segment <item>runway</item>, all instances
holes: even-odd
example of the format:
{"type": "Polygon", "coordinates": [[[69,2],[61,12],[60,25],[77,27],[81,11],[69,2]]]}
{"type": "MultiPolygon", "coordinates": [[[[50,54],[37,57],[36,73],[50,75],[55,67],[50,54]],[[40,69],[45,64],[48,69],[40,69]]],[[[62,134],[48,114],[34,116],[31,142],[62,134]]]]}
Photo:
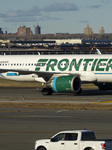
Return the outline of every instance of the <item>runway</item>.
{"type": "MultiPolygon", "coordinates": [[[[1,107],[1,103],[3,102],[20,103],[22,102],[25,106],[27,102],[32,103],[43,103],[41,104],[48,103],[65,103],[78,104],[97,103],[100,97],[100,101],[106,103],[106,105],[110,105],[111,101],[111,91],[104,92],[95,90],[84,90],[81,96],[75,96],[72,94],[62,94],[58,93],[51,96],[43,96],[40,91],[36,89],[26,88],[0,88],[0,144],[0,149],[7,150],[34,150],[34,144],[37,139],[40,139],[49,138],[55,134],[56,133],[63,130],[77,130],[86,128],[86,129],[95,131],[97,138],[108,138],[112,139],[112,111],[110,110],[81,110],[59,109],[48,109],[26,108],[5,108],[1,107]]],[[[102,106],[104,104],[101,104],[101,108],[102,106]]]]}
{"type": "Polygon", "coordinates": [[[105,111],[77,110],[62,110],[54,109],[56,110],[50,109],[23,109],[19,108],[19,109],[15,108],[11,108],[9,109],[5,108],[1,108],[0,111],[0,149],[3,150],[34,150],[34,144],[37,139],[44,139],[49,138],[55,134],[56,133],[63,130],[74,130],[85,129],[83,128],[89,129],[95,131],[97,138],[104,138],[104,139],[108,138],[112,139],[112,111],[105,111]]]}
{"type": "Polygon", "coordinates": [[[100,103],[107,104],[112,104],[112,91],[103,91],[91,89],[89,90],[83,90],[82,94],[78,96],[74,96],[73,93],[53,93],[53,95],[47,96],[43,96],[40,90],[38,90],[35,88],[0,88],[0,102],[22,102],[22,101],[30,103],[62,103],[85,104],[92,104],[100,102],[100,103]]]}

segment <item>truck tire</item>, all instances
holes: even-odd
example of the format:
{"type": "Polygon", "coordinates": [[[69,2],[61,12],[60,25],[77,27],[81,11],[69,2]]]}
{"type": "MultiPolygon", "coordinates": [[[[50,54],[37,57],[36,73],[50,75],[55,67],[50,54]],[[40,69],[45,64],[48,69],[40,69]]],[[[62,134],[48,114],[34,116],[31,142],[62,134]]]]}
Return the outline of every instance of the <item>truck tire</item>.
{"type": "Polygon", "coordinates": [[[95,150],[93,148],[89,147],[88,147],[83,150],[95,150]]]}
{"type": "Polygon", "coordinates": [[[46,148],[42,147],[40,147],[36,150],[46,150],[46,148]]]}

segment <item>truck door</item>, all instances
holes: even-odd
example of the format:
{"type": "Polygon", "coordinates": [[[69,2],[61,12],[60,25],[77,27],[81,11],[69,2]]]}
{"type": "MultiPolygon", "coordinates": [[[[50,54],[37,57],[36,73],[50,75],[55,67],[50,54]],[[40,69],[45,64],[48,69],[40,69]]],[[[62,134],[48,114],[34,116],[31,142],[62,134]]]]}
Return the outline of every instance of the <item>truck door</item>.
{"type": "Polygon", "coordinates": [[[51,139],[49,147],[49,150],[65,150],[65,133],[61,133],[52,138],[51,139]]]}
{"type": "Polygon", "coordinates": [[[66,137],[65,146],[65,150],[79,150],[79,148],[78,145],[79,147],[78,142],[78,134],[76,133],[66,133],[66,137]]]}

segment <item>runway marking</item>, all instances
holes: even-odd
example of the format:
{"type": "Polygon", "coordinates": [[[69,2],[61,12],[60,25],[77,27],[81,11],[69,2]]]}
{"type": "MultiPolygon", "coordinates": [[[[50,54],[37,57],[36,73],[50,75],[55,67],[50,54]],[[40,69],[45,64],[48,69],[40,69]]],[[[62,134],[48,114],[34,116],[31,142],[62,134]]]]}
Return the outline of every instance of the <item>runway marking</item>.
{"type": "Polygon", "coordinates": [[[104,104],[108,103],[112,103],[112,101],[103,101],[105,102],[100,102],[92,103],[90,104],[103,104],[104,103],[104,104]]]}
{"type": "Polygon", "coordinates": [[[55,113],[58,113],[67,111],[69,110],[60,110],[55,113]]]}

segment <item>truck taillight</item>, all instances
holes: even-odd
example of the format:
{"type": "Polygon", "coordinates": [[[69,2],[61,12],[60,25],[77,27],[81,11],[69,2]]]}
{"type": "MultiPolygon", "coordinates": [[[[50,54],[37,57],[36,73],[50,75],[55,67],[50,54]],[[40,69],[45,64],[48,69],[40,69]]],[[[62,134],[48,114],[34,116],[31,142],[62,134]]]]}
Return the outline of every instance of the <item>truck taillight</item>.
{"type": "Polygon", "coordinates": [[[106,144],[105,143],[101,143],[102,149],[105,149],[106,148],[106,144]]]}

